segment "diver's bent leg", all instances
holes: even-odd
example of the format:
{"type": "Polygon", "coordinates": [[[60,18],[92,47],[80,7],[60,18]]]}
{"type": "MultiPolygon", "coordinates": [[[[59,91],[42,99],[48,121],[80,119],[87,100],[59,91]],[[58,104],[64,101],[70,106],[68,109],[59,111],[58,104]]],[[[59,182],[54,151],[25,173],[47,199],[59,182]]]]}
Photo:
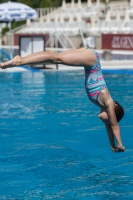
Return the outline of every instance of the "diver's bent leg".
{"type": "Polygon", "coordinates": [[[24,57],[16,56],[11,60],[1,64],[1,67],[4,68],[8,67],[9,66],[13,67],[22,65],[39,63],[43,63],[47,62],[54,63],[58,63],[73,66],[92,66],[94,63],[96,59],[96,56],[92,50],[86,50],[85,48],[81,48],[83,49],[71,50],[64,52],[60,53],[46,52],[39,52],[32,54],[29,55],[24,57]]]}

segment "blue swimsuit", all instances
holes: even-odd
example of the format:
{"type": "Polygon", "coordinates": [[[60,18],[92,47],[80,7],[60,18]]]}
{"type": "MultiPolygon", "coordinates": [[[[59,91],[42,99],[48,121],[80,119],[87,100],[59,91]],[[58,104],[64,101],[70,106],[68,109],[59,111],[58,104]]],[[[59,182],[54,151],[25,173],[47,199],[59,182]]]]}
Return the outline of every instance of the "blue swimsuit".
{"type": "Polygon", "coordinates": [[[106,88],[106,84],[103,77],[101,67],[99,56],[97,52],[95,51],[94,51],[96,55],[96,61],[93,66],[89,68],[90,67],[84,67],[85,71],[85,86],[86,92],[89,98],[94,104],[99,105],[98,100],[98,96],[103,89],[106,88]]]}

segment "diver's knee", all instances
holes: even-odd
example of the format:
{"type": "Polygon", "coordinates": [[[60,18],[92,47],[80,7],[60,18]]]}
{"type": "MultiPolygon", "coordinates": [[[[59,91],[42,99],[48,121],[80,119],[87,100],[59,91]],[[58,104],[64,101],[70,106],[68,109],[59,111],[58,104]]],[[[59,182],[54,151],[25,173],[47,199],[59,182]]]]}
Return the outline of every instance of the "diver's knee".
{"type": "Polygon", "coordinates": [[[57,63],[62,63],[62,59],[60,54],[59,53],[55,53],[54,57],[54,61],[57,63]]]}

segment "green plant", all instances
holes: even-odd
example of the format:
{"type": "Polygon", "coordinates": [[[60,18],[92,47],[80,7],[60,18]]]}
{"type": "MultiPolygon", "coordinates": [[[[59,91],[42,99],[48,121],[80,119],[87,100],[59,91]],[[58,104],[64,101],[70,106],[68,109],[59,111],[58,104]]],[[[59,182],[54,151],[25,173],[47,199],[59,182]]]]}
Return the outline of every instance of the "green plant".
{"type": "Polygon", "coordinates": [[[9,31],[9,29],[10,28],[7,27],[3,28],[1,33],[3,37],[5,34],[5,33],[9,31]]]}

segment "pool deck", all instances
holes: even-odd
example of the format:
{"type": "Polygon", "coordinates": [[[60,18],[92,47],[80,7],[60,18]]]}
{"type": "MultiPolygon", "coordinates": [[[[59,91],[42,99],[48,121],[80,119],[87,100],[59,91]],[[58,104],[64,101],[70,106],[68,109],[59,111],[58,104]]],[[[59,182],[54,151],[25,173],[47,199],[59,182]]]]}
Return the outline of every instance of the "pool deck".
{"type": "MultiPolygon", "coordinates": [[[[101,63],[102,69],[109,70],[121,70],[126,69],[128,70],[133,69],[133,61],[125,60],[118,60],[116,61],[101,61],[101,63]]],[[[1,69],[0,67],[0,72],[24,72],[29,71],[28,68],[19,67],[15,67],[13,68],[1,69]]],[[[84,68],[82,67],[74,67],[62,65],[60,65],[62,64],[58,65],[58,70],[81,70],[84,68]]],[[[46,65],[46,69],[43,69],[40,71],[44,70],[42,71],[48,70],[46,71],[56,70],[56,66],[54,65],[46,65]]],[[[32,68],[31,69],[32,71],[32,68]]]]}

